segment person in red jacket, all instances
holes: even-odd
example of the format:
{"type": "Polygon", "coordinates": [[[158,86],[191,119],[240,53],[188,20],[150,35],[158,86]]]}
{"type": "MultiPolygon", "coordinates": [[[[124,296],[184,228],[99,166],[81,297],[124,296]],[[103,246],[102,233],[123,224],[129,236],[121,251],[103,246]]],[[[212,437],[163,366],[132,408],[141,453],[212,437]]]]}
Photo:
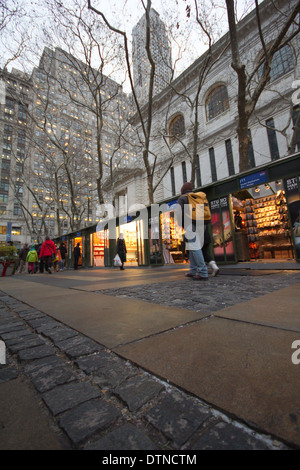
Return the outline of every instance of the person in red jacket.
{"type": "Polygon", "coordinates": [[[52,256],[54,253],[57,257],[57,253],[55,243],[48,237],[50,236],[46,236],[45,242],[42,244],[41,249],[39,254],[39,258],[43,259],[43,260],[45,264],[45,268],[48,273],[52,273],[51,272],[50,268],[52,260],[52,256]]]}

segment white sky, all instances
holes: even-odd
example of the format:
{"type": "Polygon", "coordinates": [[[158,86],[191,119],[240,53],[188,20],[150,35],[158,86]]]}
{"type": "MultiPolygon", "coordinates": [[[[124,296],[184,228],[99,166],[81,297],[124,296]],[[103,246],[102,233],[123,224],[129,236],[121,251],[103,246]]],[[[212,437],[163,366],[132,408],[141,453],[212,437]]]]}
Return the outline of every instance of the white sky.
{"type": "MultiPolygon", "coordinates": [[[[190,65],[193,61],[203,53],[206,48],[205,39],[199,27],[195,22],[193,11],[188,19],[185,11],[188,4],[193,8],[194,0],[152,0],[152,6],[160,14],[160,18],[165,22],[172,44],[172,56],[173,62],[177,60],[179,53],[175,43],[180,44],[182,58],[177,65],[177,75],[190,65]]],[[[112,24],[127,32],[129,40],[131,38],[131,32],[133,27],[145,12],[141,0],[92,0],[92,4],[95,8],[103,10],[112,24]]],[[[23,2],[32,19],[23,17],[19,21],[20,28],[11,28],[11,31],[7,30],[5,40],[1,46],[1,33],[0,37],[0,49],[8,48],[7,54],[0,54],[0,66],[4,66],[4,60],[7,56],[11,58],[19,37],[18,33],[26,24],[26,30],[30,32],[32,37],[36,38],[43,26],[47,27],[47,23],[49,16],[41,7],[43,0],[17,0],[23,2]]],[[[214,25],[212,30],[215,41],[227,31],[227,15],[225,5],[225,0],[198,0],[198,4],[202,4],[198,11],[209,15],[209,23],[214,25]]],[[[254,8],[254,0],[236,0],[237,8],[237,15],[239,19],[254,8]]],[[[42,52],[44,45],[41,40],[35,48],[36,56],[35,61],[37,66],[38,58],[42,52]]],[[[63,6],[73,8],[77,0],[60,0],[63,6]]],[[[24,61],[14,61],[10,65],[17,68],[23,69],[24,61]]],[[[27,62],[28,69],[34,65],[27,62]]],[[[82,0],[87,6],[87,0],[82,0]]],[[[13,0],[7,0],[8,3],[13,0]]],[[[53,48],[56,45],[52,43],[53,48]]]]}

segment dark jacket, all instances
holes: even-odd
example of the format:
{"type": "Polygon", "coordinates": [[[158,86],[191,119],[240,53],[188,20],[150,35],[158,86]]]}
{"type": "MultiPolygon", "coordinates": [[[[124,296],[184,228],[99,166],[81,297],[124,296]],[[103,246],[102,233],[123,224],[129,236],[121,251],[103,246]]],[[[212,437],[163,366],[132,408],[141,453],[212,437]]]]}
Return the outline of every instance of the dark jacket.
{"type": "Polygon", "coordinates": [[[125,240],[123,239],[118,238],[117,242],[117,246],[116,251],[120,258],[122,262],[125,262],[126,260],[126,254],[127,252],[125,240]]]}
{"type": "Polygon", "coordinates": [[[74,249],[74,257],[75,259],[79,259],[79,258],[81,254],[80,246],[76,246],[74,249]]]}
{"type": "Polygon", "coordinates": [[[61,254],[61,258],[64,259],[65,259],[65,258],[67,251],[67,250],[64,244],[61,244],[59,248],[61,254]]]}
{"type": "Polygon", "coordinates": [[[25,247],[25,245],[19,252],[19,259],[25,261],[26,261],[27,255],[29,251],[29,247],[25,247]]]}

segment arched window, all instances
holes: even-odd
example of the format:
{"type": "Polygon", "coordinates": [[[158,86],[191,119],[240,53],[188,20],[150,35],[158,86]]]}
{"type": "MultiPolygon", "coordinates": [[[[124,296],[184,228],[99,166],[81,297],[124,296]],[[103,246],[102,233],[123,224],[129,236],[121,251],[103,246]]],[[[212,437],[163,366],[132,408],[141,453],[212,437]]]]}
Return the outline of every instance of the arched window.
{"type": "Polygon", "coordinates": [[[171,144],[176,141],[176,137],[182,137],[185,133],[185,128],[184,119],[183,115],[179,114],[180,115],[175,116],[170,123],[169,128],[170,142],[171,144]]]}
{"type": "MultiPolygon", "coordinates": [[[[294,60],[292,51],[289,45],[286,45],[281,48],[274,54],[271,62],[270,81],[276,80],[276,79],[285,74],[294,68],[294,60]]],[[[258,70],[259,77],[261,77],[263,70],[264,61],[263,60],[258,70]]]]}
{"type": "Polygon", "coordinates": [[[229,102],[227,90],[226,86],[222,85],[219,85],[211,91],[206,101],[206,112],[207,120],[210,120],[221,114],[229,108],[229,102]]]}

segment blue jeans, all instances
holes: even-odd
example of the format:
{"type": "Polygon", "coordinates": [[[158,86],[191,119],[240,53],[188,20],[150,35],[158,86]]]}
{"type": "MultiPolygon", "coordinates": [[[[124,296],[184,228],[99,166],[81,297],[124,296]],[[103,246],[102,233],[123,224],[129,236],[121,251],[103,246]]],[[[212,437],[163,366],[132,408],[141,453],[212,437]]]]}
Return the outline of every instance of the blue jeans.
{"type": "Polygon", "coordinates": [[[202,277],[208,277],[208,271],[203,255],[201,248],[196,250],[189,250],[190,267],[190,271],[193,275],[198,274],[202,277]]]}

